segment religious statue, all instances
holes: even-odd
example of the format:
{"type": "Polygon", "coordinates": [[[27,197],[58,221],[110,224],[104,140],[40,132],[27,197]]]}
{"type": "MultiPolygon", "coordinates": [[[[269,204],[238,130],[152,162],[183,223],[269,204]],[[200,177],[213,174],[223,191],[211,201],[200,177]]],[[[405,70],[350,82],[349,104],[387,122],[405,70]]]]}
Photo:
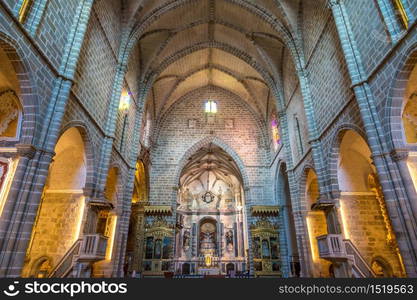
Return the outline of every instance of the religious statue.
{"type": "Polygon", "coordinates": [[[183,236],[183,248],[184,250],[188,250],[190,246],[190,232],[189,230],[185,230],[183,236]]]}
{"type": "Polygon", "coordinates": [[[226,233],[225,237],[226,241],[226,247],[228,252],[232,252],[234,247],[233,246],[233,232],[232,230],[228,230],[226,233]]]}
{"type": "Polygon", "coordinates": [[[385,274],[383,266],[378,262],[376,261],[374,261],[371,266],[372,269],[377,277],[383,277],[381,278],[385,277],[385,274]]]}
{"type": "Polygon", "coordinates": [[[225,238],[226,236],[226,245],[230,245],[229,244],[233,245],[233,232],[234,231],[231,230],[227,231],[225,238]]]}

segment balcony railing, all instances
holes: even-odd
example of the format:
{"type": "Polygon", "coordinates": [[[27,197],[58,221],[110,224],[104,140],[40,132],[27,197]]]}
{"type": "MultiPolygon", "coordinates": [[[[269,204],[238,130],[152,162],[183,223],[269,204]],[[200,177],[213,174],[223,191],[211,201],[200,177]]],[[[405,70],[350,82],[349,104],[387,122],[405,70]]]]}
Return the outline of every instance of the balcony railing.
{"type": "Polygon", "coordinates": [[[341,234],[328,234],[317,237],[318,246],[319,250],[319,254],[321,258],[329,260],[347,260],[347,255],[345,245],[343,238],[341,234]]]}
{"type": "Polygon", "coordinates": [[[89,234],[85,235],[82,241],[79,257],[79,261],[97,261],[105,259],[107,244],[108,238],[99,234],[89,234]]]}

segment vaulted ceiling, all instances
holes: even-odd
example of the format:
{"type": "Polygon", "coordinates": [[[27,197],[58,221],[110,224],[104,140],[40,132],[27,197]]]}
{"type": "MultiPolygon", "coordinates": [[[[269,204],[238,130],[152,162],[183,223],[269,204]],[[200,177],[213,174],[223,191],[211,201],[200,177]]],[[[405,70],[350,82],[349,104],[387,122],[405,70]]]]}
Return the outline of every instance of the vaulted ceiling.
{"type": "MultiPolygon", "coordinates": [[[[196,180],[201,180],[204,174],[208,172],[211,174],[211,183],[215,184],[217,179],[227,183],[231,186],[235,184],[236,179],[242,184],[242,178],[238,167],[230,155],[219,147],[213,144],[208,144],[208,145],[200,149],[190,157],[188,162],[184,167],[181,176],[180,182],[181,186],[186,186],[196,180]]],[[[201,185],[205,186],[204,181],[201,185]]]]}
{"type": "Polygon", "coordinates": [[[230,91],[237,95],[250,106],[260,120],[265,120],[272,97],[270,87],[277,84],[283,61],[286,40],[293,37],[297,29],[297,17],[300,4],[300,0],[259,0],[255,1],[241,0],[187,0],[171,1],[167,0],[143,1],[127,1],[132,34],[140,29],[141,33],[138,39],[141,65],[142,83],[153,86],[146,102],[152,104],[156,118],[160,117],[177,101],[183,96],[192,91],[207,86],[217,86],[230,91]]]}

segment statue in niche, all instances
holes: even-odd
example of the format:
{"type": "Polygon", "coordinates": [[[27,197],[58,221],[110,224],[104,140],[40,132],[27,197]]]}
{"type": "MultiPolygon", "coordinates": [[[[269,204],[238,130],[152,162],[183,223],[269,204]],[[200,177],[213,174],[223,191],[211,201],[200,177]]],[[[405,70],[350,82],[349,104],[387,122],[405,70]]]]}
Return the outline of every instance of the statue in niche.
{"type": "Polygon", "coordinates": [[[226,233],[225,237],[226,241],[226,247],[229,252],[233,251],[233,243],[234,245],[233,238],[233,230],[228,230],[226,233]]]}
{"type": "Polygon", "coordinates": [[[233,232],[232,230],[228,230],[226,234],[226,245],[230,245],[229,244],[233,245],[233,232]]]}
{"type": "Polygon", "coordinates": [[[185,230],[183,236],[183,248],[186,252],[190,247],[190,232],[189,230],[185,230]]]}
{"type": "Polygon", "coordinates": [[[383,266],[377,261],[374,261],[371,266],[372,270],[373,270],[377,277],[382,277],[380,278],[386,277],[385,274],[383,266]]]}

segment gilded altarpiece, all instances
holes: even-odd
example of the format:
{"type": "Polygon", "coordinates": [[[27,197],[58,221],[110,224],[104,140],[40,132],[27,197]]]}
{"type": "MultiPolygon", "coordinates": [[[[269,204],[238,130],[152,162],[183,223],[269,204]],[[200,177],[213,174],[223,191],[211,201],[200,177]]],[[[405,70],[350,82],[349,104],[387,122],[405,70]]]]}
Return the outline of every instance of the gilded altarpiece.
{"type": "Polygon", "coordinates": [[[257,220],[251,224],[250,229],[252,244],[253,263],[255,275],[260,277],[267,276],[279,277],[282,275],[281,270],[281,264],[279,240],[279,228],[276,221],[277,221],[278,209],[274,207],[252,207],[252,215],[256,217],[257,220]]]}
{"type": "Polygon", "coordinates": [[[163,276],[166,272],[170,272],[172,269],[173,250],[174,230],[174,225],[170,223],[165,216],[158,216],[156,217],[148,217],[145,226],[145,230],[143,244],[144,248],[143,255],[143,260],[142,271],[144,276],[163,276]]]}

